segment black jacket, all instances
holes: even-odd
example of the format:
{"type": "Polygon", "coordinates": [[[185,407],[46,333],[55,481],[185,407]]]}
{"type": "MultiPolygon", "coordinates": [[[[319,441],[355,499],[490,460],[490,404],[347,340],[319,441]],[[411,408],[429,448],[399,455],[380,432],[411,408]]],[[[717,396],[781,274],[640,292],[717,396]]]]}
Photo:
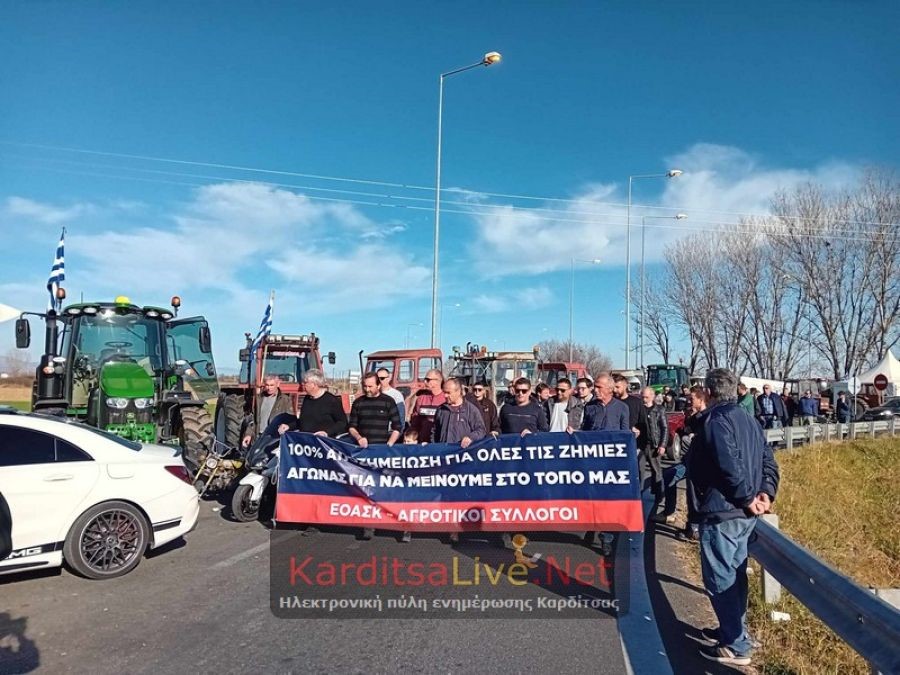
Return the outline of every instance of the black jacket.
{"type": "Polygon", "coordinates": [[[779,471],[772,452],[759,426],[733,401],[719,403],[698,414],[693,422],[702,426],[692,441],[688,464],[688,473],[695,489],[694,506],[700,522],[719,522],[749,515],[745,510],[760,492],[766,493],[774,501],[779,483],[779,471]]]}
{"type": "Polygon", "coordinates": [[[769,416],[765,414],[765,410],[763,402],[767,395],[763,394],[759,395],[757,399],[757,409],[760,423],[766,428],[770,428],[772,419],[777,420],[784,426],[788,424],[788,417],[786,408],[782,397],[774,392],[770,392],[768,396],[772,403],[773,407],[773,415],[769,416]]]}
{"type": "Polygon", "coordinates": [[[643,413],[637,427],[641,433],[638,437],[638,444],[641,449],[649,449],[654,451],[661,446],[666,446],[668,439],[668,427],[667,416],[661,405],[654,404],[650,409],[644,406],[643,413]]]}

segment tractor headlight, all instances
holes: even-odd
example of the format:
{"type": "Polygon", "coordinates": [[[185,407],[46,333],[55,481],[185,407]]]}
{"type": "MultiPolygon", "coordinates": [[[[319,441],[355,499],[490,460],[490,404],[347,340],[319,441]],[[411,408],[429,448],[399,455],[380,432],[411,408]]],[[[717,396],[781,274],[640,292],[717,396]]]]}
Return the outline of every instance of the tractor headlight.
{"type": "Polygon", "coordinates": [[[121,397],[111,397],[106,399],[106,403],[108,407],[119,409],[125,409],[128,405],[128,399],[121,397]]]}
{"type": "Polygon", "coordinates": [[[134,398],[133,401],[135,406],[138,410],[142,410],[149,407],[152,403],[152,398],[134,398]]]}

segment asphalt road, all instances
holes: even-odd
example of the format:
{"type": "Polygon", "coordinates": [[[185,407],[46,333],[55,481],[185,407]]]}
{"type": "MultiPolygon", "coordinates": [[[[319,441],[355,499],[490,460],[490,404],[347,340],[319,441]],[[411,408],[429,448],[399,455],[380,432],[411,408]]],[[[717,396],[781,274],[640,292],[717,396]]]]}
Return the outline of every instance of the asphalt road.
{"type": "MultiPolygon", "coordinates": [[[[239,524],[226,519],[215,501],[204,501],[198,526],[186,539],[146,558],[133,573],[119,579],[94,583],[64,571],[0,577],[0,673],[182,673],[190,671],[223,672],[330,672],[491,673],[495,672],[624,673],[625,668],[616,621],[603,613],[589,619],[536,618],[528,619],[434,618],[278,619],[270,609],[269,568],[269,531],[260,523],[239,524]]],[[[295,532],[275,531],[274,536],[289,537],[299,556],[309,554],[338,561],[363,554],[450,563],[455,550],[430,534],[403,545],[387,532],[366,543],[345,532],[318,532],[301,537],[295,532]]],[[[590,560],[591,554],[574,535],[534,535],[525,553],[590,560]]],[[[529,585],[526,597],[559,597],[553,589],[529,585]]],[[[468,555],[468,570],[478,562],[468,555]]]]}

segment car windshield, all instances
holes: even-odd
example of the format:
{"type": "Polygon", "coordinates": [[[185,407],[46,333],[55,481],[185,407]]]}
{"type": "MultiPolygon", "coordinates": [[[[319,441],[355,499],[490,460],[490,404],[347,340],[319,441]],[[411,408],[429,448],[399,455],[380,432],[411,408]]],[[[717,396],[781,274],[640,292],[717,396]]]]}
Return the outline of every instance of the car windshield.
{"type": "Polygon", "coordinates": [[[133,451],[139,451],[142,447],[141,443],[136,442],[74,420],[72,419],[37,413],[34,416],[51,421],[76,427],[90,432],[116,443],[133,451]]]}

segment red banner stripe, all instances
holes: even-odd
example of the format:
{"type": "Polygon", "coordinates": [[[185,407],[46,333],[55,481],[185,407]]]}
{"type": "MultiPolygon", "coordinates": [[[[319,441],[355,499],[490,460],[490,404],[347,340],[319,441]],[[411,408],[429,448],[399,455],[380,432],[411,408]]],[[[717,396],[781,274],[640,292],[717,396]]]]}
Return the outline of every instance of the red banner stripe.
{"type": "Polygon", "coordinates": [[[624,531],[639,532],[643,530],[642,506],[640,500],[562,500],[550,502],[534,501],[504,501],[479,504],[455,502],[389,502],[373,503],[362,497],[345,497],[286,493],[277,495],[275,521],[421,532],[443,532],[539,530],[561,531],[576,530],[624,531]]]}

